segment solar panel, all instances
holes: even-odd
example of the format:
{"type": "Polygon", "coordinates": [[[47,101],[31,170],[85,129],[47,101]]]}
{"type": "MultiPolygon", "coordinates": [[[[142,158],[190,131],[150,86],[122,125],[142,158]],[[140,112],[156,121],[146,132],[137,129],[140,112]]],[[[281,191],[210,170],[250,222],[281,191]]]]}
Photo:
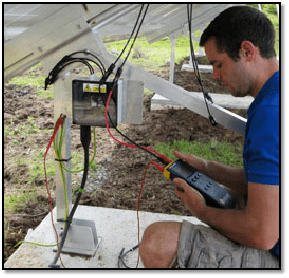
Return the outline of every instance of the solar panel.
{"type": "MultiPolygon", "coordinates": [[[[130,34],[138,15],[141,5],[137,4],[4,4],[4,77],[5,81],[18,74],[35,64],[41,62],[47,72],[64,56],[81,49],[87,49],[99,55],[107,67],[115,61],[115,56],[107,52],[103,40],[103,36],[124,35],[130,34]]],[[[187,4],[150,4],[145,21],[141,29],[142,36],[146,37],[150,43],[168,36],[172,39],[172,46],[175,38],[182,35],[188,35],[187,4]]],[[[153,76],[137,66],[127,63],[123,72],[122,77],[146,82],[144,86],[154,92],[174,101],[201,115],[207,117],[207,112],[202,101],[196,96],[169,82],[153,76]]],[[[223,10],[232,5],[229,4],[193,4],[192,15],[192,31],[203,28],[216,16],[223,10]]],[[[244,135],[246,120],[228,112],[217,105],[209,104],[210,110],[215,112],[218,122],[244,135]]]]}
{"type": "MultiPolygon", "coordinates": [[[[140,4],[4,4],[4,75],[5,81],[22,72],[32,65],[37,63],[51,55],[50,59],[54,59],[54,55],[55,51],[61,51],[65,46],[77,44],[77,40],[83,40],[88,33],[97,32],[99,37],[130,34],[137,17],[140,6],[140,4]]],[[[150,4],[146,18],[141,30],[142,35],[146,36],[147,40],[151,43],[167,36],[172,36],[177,37],[187,33],[187,25],[186,4],[150,4]]],[[[229,6],[228,4],[193,4],[194,15],[192,25],[192,29],[198,29],[206,24],[222,10],[229,6]]]]}

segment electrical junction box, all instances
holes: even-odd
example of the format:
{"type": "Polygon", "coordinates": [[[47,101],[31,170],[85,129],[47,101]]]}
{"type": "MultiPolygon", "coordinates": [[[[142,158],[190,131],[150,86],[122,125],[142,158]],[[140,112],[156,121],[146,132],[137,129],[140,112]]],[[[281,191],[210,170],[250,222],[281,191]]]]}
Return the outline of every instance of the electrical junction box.
{"type": "MultiPolygon", "coordinates": [[[[72,83],[72,87],[73,123],[81,125],[89,125],[93,126],[106,127],[105,113],[107,100],[112,87],[112,81],[107,81],[100,85],[99,81],[96,81],[88,79],[75,79],[72,83]]],[[[118,125],[122,123],[141,124],[143,113],[143,104],[144,84],[142,81],[130,80],[119,80],[113,91],[109,104],[108,111],[111,119],[114,124],[118,125]]],[[[112,126],[110,119],[109,120],[109,125],[112,126]]]]}

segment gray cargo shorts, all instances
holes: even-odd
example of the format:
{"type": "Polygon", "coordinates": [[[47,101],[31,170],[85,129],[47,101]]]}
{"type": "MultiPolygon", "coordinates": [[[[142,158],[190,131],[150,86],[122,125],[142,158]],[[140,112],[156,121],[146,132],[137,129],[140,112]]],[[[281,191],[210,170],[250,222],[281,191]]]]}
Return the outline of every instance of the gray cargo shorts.
{"type": "Polygon", "coordinates": [[[176,268],[279,268],[279,258],[268,251],[259,250],[243,246],[231,241],[213,229],[202,225],[194,225],[188,222],[183,221],[181,230],[177,253],[175,259],[172,264],[176,264],[176,268]]]}

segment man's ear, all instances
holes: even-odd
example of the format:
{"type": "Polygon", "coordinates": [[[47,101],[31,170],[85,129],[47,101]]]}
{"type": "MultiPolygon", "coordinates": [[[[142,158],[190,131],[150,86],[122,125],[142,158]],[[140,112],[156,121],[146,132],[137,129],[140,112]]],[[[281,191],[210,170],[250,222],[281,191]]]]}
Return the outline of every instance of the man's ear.
{"type": "Polygon", "coordinates": [[[241,45],[240,52],[241,56],[242,56],[249,62],[255,59],[256,53],[256,46],[252,43],[249,41],[243,41],[241,45]]]}

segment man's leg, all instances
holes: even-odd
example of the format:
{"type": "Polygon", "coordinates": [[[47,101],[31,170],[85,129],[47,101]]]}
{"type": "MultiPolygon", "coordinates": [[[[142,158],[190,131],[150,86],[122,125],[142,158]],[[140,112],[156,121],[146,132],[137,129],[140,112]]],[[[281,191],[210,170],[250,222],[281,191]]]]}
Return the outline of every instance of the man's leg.
{"type": "Polygon", "coordinates": [[[159,222],[151,225],[146,229],[144,233],[143,238],[140,244],[139,249],[140,256],[146,268],[167,268],[171,266],[173,260],[176,255],[181,228],[182,223],[174,222],[159,222]]]}

